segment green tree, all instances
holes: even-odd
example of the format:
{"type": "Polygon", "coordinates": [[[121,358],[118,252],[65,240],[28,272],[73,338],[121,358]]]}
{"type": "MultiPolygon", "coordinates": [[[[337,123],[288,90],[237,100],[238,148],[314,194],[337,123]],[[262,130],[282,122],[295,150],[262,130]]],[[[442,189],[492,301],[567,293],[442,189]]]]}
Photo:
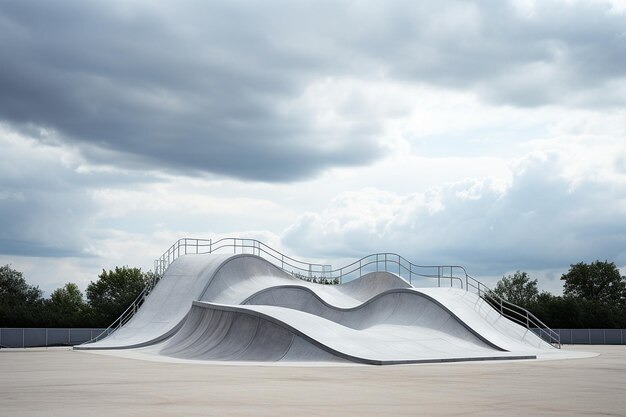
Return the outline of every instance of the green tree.
{"type": "Polygon", "coordinates": [[[590,264],[582,262],[571,265],[570,269],[567,273],[562,275],[561,280],[565,281],[564,286],[564,296],[570,296],[584,299],[590,301],[602,303],[607,303],[613,306],[624,306],[626,303],[626,277],[620,275],[619,270],[613,262],[603,261],[596,261],[590,264]]]}
{"type": "Polygon", "coordinates": [[[51,317],[54,326],[63,327],[78,327],[89,326],[91,315],[88,306],[83,299],[83,295],[76,284],[72,283],[67,283],[62,287],[57,289],[52,293],[48,302],[48,307],[51,317]]]}
{"type": "Polygon", "coordinates": [[[521,306],[528,306],[535,302],[539,294],[537,287],[537,280],[531,280],[526,272],[517,271],[513,275],[505,276],[498,282],[493,292],[499,296],[512,303],[521,306]]]}
{"type": "Polygon", "coordinates": [[[123,313],[126,309],[137,297],[146,285],[153,277],[149,274],[143,274],[140,268],[130,268],[126,266],[124,267],[116,267],[114,271],[110,270],[109,271],[103,270],[99,277],[98,281],[90,283],[86,290],[87,299],[92,310],[93,323],[97,326],[108,326],[123,313]]]}
{"type": "Polygon", "coordinates": [[[530,310],[549,327],[556,328],[622,328],[626,327],[626,309],[610,305],[606,303],[601,303],[571,296],[556,296],[543,291],[539,296],[536,303],[531,306],[530,310]]]}
{"type": "Polygon", "coordinates": [[[43,308],[44,301],[42,297],[42,291],[36,286],[29,285],[24,278],[22,273],[12,268],[8,264],[0,267],[0,326],[9,327],[29,327],[39,325],[43,318],[44,313],[43,308]]]}

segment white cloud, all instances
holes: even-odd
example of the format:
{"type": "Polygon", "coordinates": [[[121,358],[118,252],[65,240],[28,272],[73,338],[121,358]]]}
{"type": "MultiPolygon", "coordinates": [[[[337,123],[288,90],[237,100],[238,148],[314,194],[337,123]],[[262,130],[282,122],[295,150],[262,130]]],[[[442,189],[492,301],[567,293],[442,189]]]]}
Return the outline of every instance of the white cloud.
{"type": "Polygon", "coordinates": [[[528,157],[517,164],[510,184],[504,189],[500,183],[489,180],[468,180],[437,187],[424,192],[402,195],[371,189],[342,193],[323,210],[304,214],[284,234],[284,242],[301,253],[309,252],[319,256],[357,256],[386,250],[398,252],[419,263],[463,263],[479,273],[520,269],[531,270],[565,268],[571,263],[597,259],[622,260],[625,254],[626,240],[626,206],[622,203],[626,197],[626,189],[591,179],[583,180],[574,185],[562,174],[563,162],[556,153],[528,157]]]}
{"type": "Polygon", "coordinates": [[[626,157],[624,2],[528,1],[480,3],[350,2],[307,4],[271,2],[261,5],[230,3],[192,4],[112,3],[36,7],[8,0],[0,12],[0,44],[15,54],[0,78],[0,250],[4,259],[26,270],[38,284],[61,285],[66,281],[95,279],[101,269],[123,264],[150,268],[154,259],[179,237],[250,236],[296,251],[294,255],[329,260],[385,250],[396,250],[419,262],[465,262],[489,278],[523,268],[554,283],[560,269],[575,261],[607,257],[625,265],[626,157]]]}

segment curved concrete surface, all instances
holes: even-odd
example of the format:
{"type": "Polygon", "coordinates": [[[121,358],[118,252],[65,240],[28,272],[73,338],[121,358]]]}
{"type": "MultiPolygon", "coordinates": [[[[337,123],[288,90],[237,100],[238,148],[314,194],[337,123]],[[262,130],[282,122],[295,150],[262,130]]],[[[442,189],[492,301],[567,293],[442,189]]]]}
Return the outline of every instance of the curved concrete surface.
{"type": "Polygon", "coordinates": [[[76,347],[80,349],[120,349],[137,348],[146,353],[177,358],[228,361],[315,361],[344,360],[373,364],[499,359],[528,359],[555,349],[528,330],[505,318],[475,294],[452,288],[414,288],[399,276],[384,272],[372,273],[342,285],[322,285],[299,280],[259,257],[251,255],[210,255],[184,255],[174,261],[137,313],[125,326],[101,341],[76,347]]]}

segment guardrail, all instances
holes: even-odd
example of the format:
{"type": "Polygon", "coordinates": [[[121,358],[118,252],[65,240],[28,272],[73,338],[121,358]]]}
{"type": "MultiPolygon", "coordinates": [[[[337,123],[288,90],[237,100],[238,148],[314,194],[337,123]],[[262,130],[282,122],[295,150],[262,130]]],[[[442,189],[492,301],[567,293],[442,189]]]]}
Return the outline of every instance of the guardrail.
{"type": "Polygon", "coordinates": [[[484,284],[467,274],[466,279],[466,289],[474,289],[479,296],[488,302],[504,316],[513,321],[527,328],[532,330],[545,341],[552,344],[557,347],[561,348],[560,334],[550,328],[529,311],[508,301],[497,294],[484,284]]]}
{"type": "Polygon", "coordinates": [[[146,285],[140,293],[124,312],[100,334],[84,342],[87,343],[95,342],[104,338],[118,329],[128,322],[136,313],[141,306],[160,278],[160,276],[155,276],[153,280],[146,285]]]}
{"type": "MultiPolygon", "coordinates": [[[[323,284],[337,284],[357,278],[371,272],[390,272],[395,273],[411,283],[416,280],[438,287],[444,286],[464,288],[468,291],[474,291],[498,310],[504,316],[528,328],[537,328],[543,339],[560,348],[559,334],[552,330],[531,313],[525,309],[507,301],[496,294],[481,282],[468,275],[464,267],[455,265],[418,265],[395,253],[379,253],[366,256],[348,265],[335,269],[330,264],[312,263],[298,260],[282,253],[255,239],[237,238],[224,238],[214,241],[210,239],[182,238],[177,241],[159,258],[154,263],[155,280],[147,286],[131,305],[107,330],[116,330],[130,320],[150,292],[174,260],[183,255],[194,254],[227,253],[240,254],[247,253],[262,257],[293,276],[305,280],[323,284]]],[[[96,341],[98,337],[89,341],[96,341]]]]}
{"type": "Polygon", "coordinates": [[[404,278],[411,283],[416,279],[427,278],[437,281],[437,287],[450,281],[450,286],[457,284],[462,289],[466,274],[464,267],[452,265],[420,265],[414,264],[396,253],[379,253],[366,256],[348,265],[335,269],[329,264],[311,263],[295,259],[284,254],[255,239],[233,238],[225,238],[214,241],[207,239],[183,238],[173,244],[154,264],[154,271],[157,276],[162,276],[171,263],[181,255],[190,254],[227,253],[247,253],[259,256],[267,260],[283,270],[302,279],[310,280],[324,284],[337,284],[347,280],[355,279],[369,272],[393,272],[404,278]]]}

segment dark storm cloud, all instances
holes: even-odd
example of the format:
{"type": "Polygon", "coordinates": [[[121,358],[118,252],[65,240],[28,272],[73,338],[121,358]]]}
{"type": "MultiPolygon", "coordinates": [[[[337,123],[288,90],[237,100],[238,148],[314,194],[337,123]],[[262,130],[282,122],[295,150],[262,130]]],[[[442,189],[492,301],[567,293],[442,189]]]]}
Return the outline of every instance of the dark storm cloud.
{"type": "Polygon", "coordinates": [[[7,166],[2,166],[0,181],[0,253],[21,256],[52,257],[83,257],[89,255],[85,250],[88,245],[85,232],[94,226],[86,214],[95,212],[96,207],[85,190],[74,185],[70,185],[65,181],[76,176],[61,168],[51,169],[51,166],[23,167],[17,159],[9,168],[14,172],[19,172],[19,178],[7,175],[7,166]],[[39,168],[46,168],[45,174],[35,172],[39,168]]]}
{"type": "MultiPolygon", "coordinates": [[[[584,95],[626,76],[625,18],[597,5],[539,2],[534,17],[524,17],[505,2],[451,2],[434,6],[413,2],[372,3],[362,2],[178,2],[171,3],[54,1],[19,1],[4,1],[0,7],[0,92],[0,118],[16,127],[33,125],[53,129],[94,161],[138,167],[155,167],[191,174],[206,172],[266,181],[289,181],[309,177],[327,167],[366,164],[383,155],[378,138],[382,124],[367,114],[350,115],[350,128],[339,130],[316,125],[312,114],[292,103],[310,83],[328,77],[378,77],[478,91],[486,99],[521,106],[549,104],[588,105],[584,95]]],[[[622,98],[608,97],[604,100],[595,98],[593,105],[619,104],[622,98]]]]}
{"type": "Polygon", "coordinates": [[[0,83],[0,115],[14,124],[33,124],[55,129],[62,135],[80,144],[85,154],[95,159],[104,155],[108,162],[143,164],[191,172],[206,171],[247,178],[274,181],[307,177],[327,166],[360,164],[370,161],[381,153],[375,138],[377,130],[368,123],[360,123],[343,135],[315,128],[305,114],[282,115],[276,107],[277,102],[295,97],[300,91],[299,83],[309,70],[309,63],[290,58],[290,52],[277,50],[268,39],[271,30],[267,22],[257,26],[255,10],[239,11],[217,5],[203,6],[196,17],[191,4],[183,17],[176,21],[177,10],[157,10],[145,5],[74,3],[70,2],[48,3],[9,2],[2,5],[0,29],[4,54],[0,83]]]}
{"type": "MultiPolygon", "coordinates": [[[[8,131],[7,127],[0,123],[0,147],[1,151],[0,176],[0,254],[23,256],[48,257],[92,257],[91,250],[97,215],[101,205],[93,195],[91,190],[106,187],[140,187],[154,183],[157,179],[152,174],[135,171],[125,172],[118,170],[94,170],[83,166],[67,148],[58,146],[49,136],[33,129],[23,129],[32,133],[32,137],[8,131]]],[[[146,198],[145,205],[153,203],[146,198]]]]}

